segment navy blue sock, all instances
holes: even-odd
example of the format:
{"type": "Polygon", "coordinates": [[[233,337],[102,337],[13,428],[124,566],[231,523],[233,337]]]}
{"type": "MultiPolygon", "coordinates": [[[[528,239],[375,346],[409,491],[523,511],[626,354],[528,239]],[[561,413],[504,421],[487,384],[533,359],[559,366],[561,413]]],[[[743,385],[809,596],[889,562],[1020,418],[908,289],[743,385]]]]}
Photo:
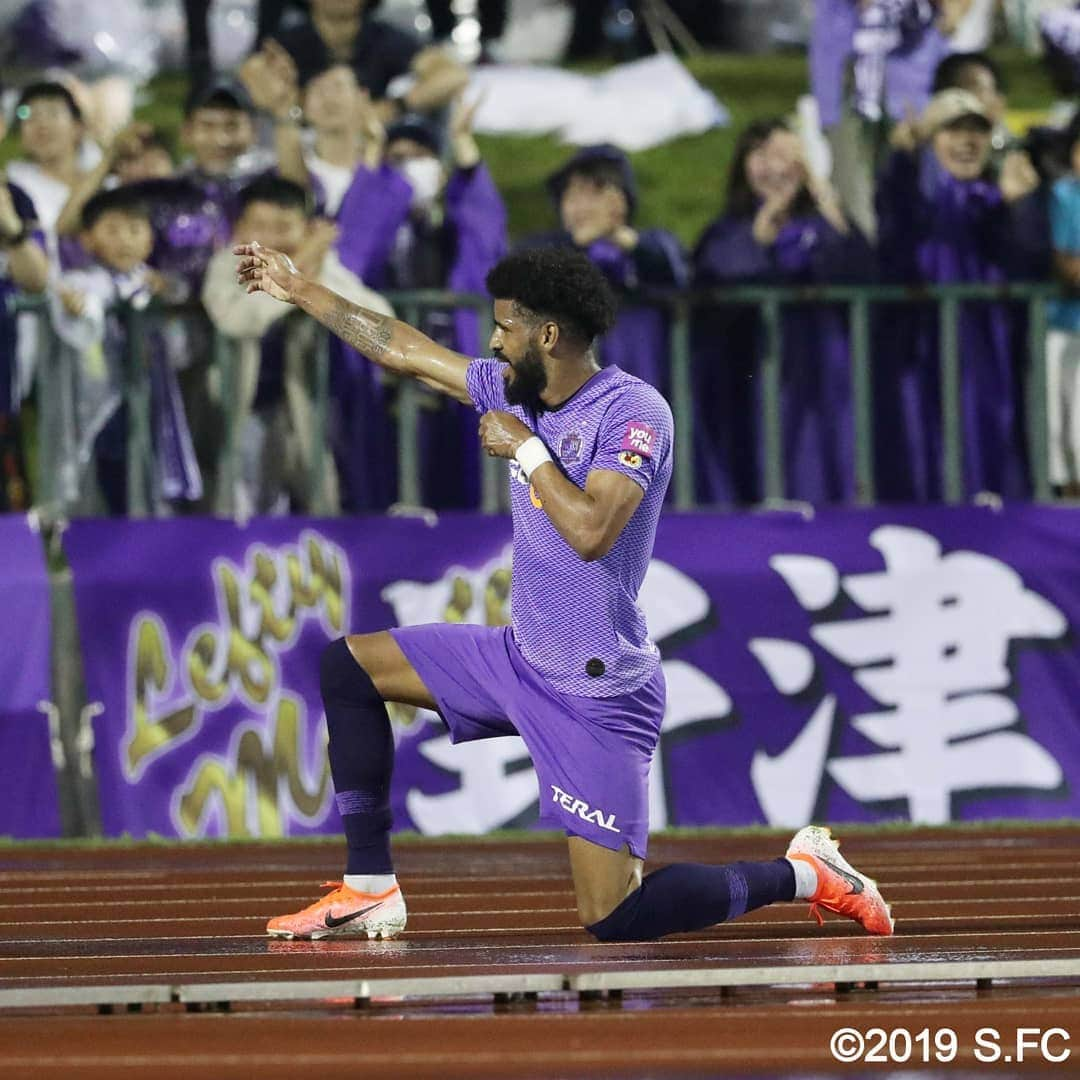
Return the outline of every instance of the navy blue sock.
{"type": "Polygon", "coordinates": [[[785,858],[767,862],[738,862],[724,865],[676,864],[662,868],[646,876],[641,886],[606,917],[585,928],[602,942],[652,940],[671,933],[699,930],[739,916],[764,905],[794,899],[796,890],[794,870],[785,858]]]}
{"type": "Polygon", "coordinates": [[[338,808],[342,818],[348,849],[346,874],[384,874],[393,872],[389,843],[389,831],[392,821],[389,798],[394,752],[393,734],[385,705],[368,673],[359,665],[342,637],[326,647],[320,660],[320,689],[326,715],[329,735],[328,752],[338,808]]]}

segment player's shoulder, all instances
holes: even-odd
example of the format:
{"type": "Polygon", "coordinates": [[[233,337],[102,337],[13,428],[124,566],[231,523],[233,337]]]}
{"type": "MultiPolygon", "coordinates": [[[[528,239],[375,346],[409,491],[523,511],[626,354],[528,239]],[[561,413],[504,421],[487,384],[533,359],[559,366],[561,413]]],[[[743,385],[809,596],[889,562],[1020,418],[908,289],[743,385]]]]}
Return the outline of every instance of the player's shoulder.
{"type": "Polygon", "coordinates": [[[618,368],[609,381],[605,413],[612,419],[639,419],[657,423],[665,430],[673,428],[673,418],[669,403],[659,391],[649,383],[618,368]],[[633,418],[630,413],[637,413],[633,418]]]}

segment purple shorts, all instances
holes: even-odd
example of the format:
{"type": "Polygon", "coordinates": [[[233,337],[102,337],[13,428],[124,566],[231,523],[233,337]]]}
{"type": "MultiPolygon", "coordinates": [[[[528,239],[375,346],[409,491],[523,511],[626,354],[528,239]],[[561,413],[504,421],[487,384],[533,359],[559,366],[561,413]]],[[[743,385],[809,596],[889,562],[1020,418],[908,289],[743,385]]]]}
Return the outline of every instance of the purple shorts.
{"type": "Polygon", "coordinates": [[[540,819],[606,848],[620,850],[627,845],[634,856],[645,859],[648,839],[649,771],[665,710],[665,682],[661,666],[643,686],[630,693],[605,699],[558,693],[522,658],[509,628],[453,624],[433,624],[393,629],[389,631],[432,695],[455,743],[520,734],[532,758],[539,784],[540,819]]]}

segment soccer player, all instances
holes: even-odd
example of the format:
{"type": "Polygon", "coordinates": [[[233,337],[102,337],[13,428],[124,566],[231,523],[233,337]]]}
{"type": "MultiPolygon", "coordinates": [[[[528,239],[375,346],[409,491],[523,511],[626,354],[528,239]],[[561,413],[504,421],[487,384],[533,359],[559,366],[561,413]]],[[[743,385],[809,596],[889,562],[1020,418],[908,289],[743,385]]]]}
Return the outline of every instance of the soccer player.
{"type": "Polygon", "coordinates": [[[241,284],[300,307],[373,361],[477,408],[482,448],[509,463],[514,539],[510,628],[439,624],[348,636],[326,647],[321,660],[321,689],[329,730],[329,758],[348,848],[345,880],[303,911],[270,920],[267,933],[278,937],[396,936],[406,925],[406,906],[394,874],[388,842],[393,741],[386,700],[439,711],[454,742],[521,734],[538,774],[542,815],[566,830],[579,917],[600,941],[642,940],[703,928],[772,902],[799,898],[854,919],[872,933],[890,934],[893,923],[876,885],[843,860],[827,830],[811,826],[797,833],[784,859],[717,866],[677,863],[641,878],[647,843],[648,773],[664,713],[665,688],[660,659],[637,603],[672,467],[672,418],[667,404],[655,389],[615,367],[599,368],[592,343],[613,323],[614,301],[602,273],[579,251],[555,248],[523,251],[499,262],[486,278],[494,303],[493,359],[472,359],[442,347],[402,322],[355,306],[298,272],[287,256],[253,243],[235,247],[241,284]]]}

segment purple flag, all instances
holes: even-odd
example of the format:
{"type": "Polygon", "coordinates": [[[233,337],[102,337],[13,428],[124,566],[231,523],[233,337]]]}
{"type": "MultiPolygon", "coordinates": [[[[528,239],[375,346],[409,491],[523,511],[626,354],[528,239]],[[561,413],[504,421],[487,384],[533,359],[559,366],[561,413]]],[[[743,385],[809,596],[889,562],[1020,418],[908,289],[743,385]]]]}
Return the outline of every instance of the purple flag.
{"type": "Polygon", "coordinates": [[[0,563],[0,681],[0,760],[6,763],[3,774],[5,796],[0,813],[0,833],[18,837],[55,837],[61,833],[55,771],[50,750],[50,729],[47,706],[51,698],[50,659],[51,622],[49,585],[41,539],[21,515],[0,515],[0,549],[5,554],[0,563]]]}
{"type": "MultiPolygon", "coordinates": [[[[979,508],[836,510],[818,514],[670,515],[664,518],[640,600],[664,660],[669,702],[652,773],[651,826],[899,819],[929,823],[1002,816],[1049,818],[1080,815],[1080,713],[1075,702],[1080,656],[1072,628],[1080,621],[1080,511],[1019,506],[997,511],[979,508]]],[[[75,522],[64,536],[74,577],[89,696],[105,707],[96,724],[96,766],[107,833],[266,836],[337,831],[318,690],[318,651],[339,635],[431,621],[502,623],[508,619],[511,531],[508,519],[445,514],[435,525],[412,519],[255,520],[244,529],[223,521],[75,522]]],[[[453,746],[435,714],[391,707],[397,749],[393,794],[396,827],[431,833],[475,832],[536,822],[538,789],[522,743],[513,737],[453,746]]]]}

